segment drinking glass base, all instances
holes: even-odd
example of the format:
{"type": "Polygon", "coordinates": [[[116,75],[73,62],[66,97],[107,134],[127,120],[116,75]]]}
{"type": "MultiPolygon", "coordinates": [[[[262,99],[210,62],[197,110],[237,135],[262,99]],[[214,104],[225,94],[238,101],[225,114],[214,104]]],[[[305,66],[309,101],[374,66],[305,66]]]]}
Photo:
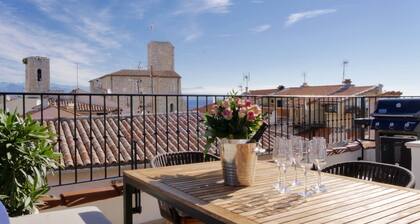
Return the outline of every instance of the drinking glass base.
{"type": "Polygon", "coordinates": [[[314,186],[313,185],[312,190],[316,193],[322,193],[327,191],[327,189],[325,185],[322,184],[318,185],[318,184],[314,186]]]}
{"type": "Polygon", "coordinates": [[[303,191],[305,192],[300,192],[297,194],[305,198],[310,197],[314,194],[313,193],[312,191],[303,191]]]}
{"type": "Polygon", "coordinates": [[[293,180],[295,181],[291,182],[291,186],[301,186],[302,185],[301,181],[297,180],[293,180]]]}

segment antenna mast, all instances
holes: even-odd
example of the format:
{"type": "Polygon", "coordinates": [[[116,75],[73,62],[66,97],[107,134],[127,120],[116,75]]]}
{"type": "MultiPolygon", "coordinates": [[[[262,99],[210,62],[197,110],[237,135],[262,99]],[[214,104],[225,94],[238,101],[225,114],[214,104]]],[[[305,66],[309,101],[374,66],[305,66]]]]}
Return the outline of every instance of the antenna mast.
{"type": "Polygon", "coordinates": [[[349,62],[350,61],[345,60],[342,62],[343,66],[342,81],[346,80],[345,79],[345,74],[346,66],[349,62]]]}
{"type": "Polygon", "coordinates": [[[243,80],[245,83],[245,93],[248,93],[249,89],[248,86],[250,79],[250,73],[249,71],[248,74],[244,73],[243,76],[243,80]]]}
{"type": "Polygon", "coordinates": [[[79,65],[80,64],[76,63],[76,89],[79,89],[79,65]]]}

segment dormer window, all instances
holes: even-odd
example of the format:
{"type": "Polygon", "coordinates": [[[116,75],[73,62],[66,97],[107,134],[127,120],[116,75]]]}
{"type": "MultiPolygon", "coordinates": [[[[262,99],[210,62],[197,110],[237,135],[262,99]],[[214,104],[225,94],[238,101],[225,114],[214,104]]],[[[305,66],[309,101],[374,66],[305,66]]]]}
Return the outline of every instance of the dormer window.
{"type": "Polygon", "coordinates": [[[42,71],[43,70],[39,69],[37,71],[37,80],[38,82],[42,81],[42,71]]]}

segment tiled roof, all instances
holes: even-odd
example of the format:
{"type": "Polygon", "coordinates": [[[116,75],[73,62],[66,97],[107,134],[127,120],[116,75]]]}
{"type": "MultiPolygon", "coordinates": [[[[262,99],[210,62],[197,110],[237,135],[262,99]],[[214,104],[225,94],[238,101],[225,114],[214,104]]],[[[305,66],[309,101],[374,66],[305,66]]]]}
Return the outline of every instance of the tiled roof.
{"type": "MultiPolygon", "coordinates": [[[[124,69],[111,73],[107,74],[93,80],[99,79],[109,76],[133,76],[150,77],[151,73],[150,74],[150,70],[130,69],[124,69]]],[[[154,71],[152,72],[154,77],[158,77],[177,78],[181,78],[181,77],[177,72],[173,71],[154,71]]],[[[90,80],[90,81],[94,81],[92,80],[90,80]]]]}
{"type": "Polygon", "coordinates": [[[348,86],[340,85],[329,85],[317,86],[313,86],[305,85],[307,86],[285,88],[284,90],[276,92],[274,95],[283,96],[348,96],[357,95],[373,89],[378,87],[376,86],[356,86],[352,85],[348,86]]]}
{"type": "MultiPolygon", "coordinates": [[[[77,101],[76,110],[78,112],[85,113],[89,113],[91,108],[92,113],[100,113],[104,112],[104,108],[103,105],[85,103],[83,102],[77,101]]],[[[60,99],[60,109],[65,109],[69,111],[73,111],[74,105],[74,100],[68,99],[60,99]]],[[[119,109],[116,107],[107,105],[106,110],[108,112],[115,112],[119,109]]],[[[52,105],[57,106],[57,100],[55,99],[50,99],[49,103],[52,105]]]]}
{"type": "Polygon", "coordinates": [[[269,95],[279,91],[279,89],[275,88],[273,89],[261,89],[253,90],[249,90],[249,94],[247,95],[269,95]]]}
{"type": "MultiPolygon", "coordinates": [[[[130,117],[120,117],[119,123],[117,116],[107,116],[105,124],[102,116],[94,117],[90,121],[89,117],[78,117],[75,123],[73,119],[62,119],[59,126],[57,120],[50,120],[45,122],[53,132],[57,133],[61,142],[55,146],[55,150],[63,154],[63,165],[68,168],[74,167],[77,163],[77,167],[86,167],[90,166],[92,160],[92,166],[103,166],[105,162],[109,165],[117,165],[119,160],[123,164],[127,164],[131,162],[131,147],[130,142],[131,138],[130,117]],[[120,139],[118,140],[118,122],[120,127],[120,139]],[[89,153],[92,145],[92,155],[89,153]],[[92,131],[92,138],[89,137],[92,131]],[[117,148],[120,144],[120,150],[117,148]]],[[[151,159],[157,153],[174,152],[178,151],[178,135],[179,137],[179,151],[203,151],[206,143],[206,139],[204,135],[205,129],[204,125],[200,121],[202,118],[200,113],[197,121],[197,114],[192,114],[180,113],[177,121],[177,113],[170,113],[166,118],[166,114],[152,115],[144,115],[144,120],[142,115],[137,115],[133,117],[133,139],[136,143],[136,152],[138,161],[143,161],[146,153],[146,159],[151,159]],[[157,131],[155,134],[155,118],[157,126],[157,131]],[[146,128],[142,127],[145,120],[146,128]],[[179,124],[179,134],[176,132],[179,124]]],[[[213,145],[210,151],[215,152],[216,148],[213,145]]],[[[265,144],[268,144],[268,137],[264,138],[265,144]]]]}

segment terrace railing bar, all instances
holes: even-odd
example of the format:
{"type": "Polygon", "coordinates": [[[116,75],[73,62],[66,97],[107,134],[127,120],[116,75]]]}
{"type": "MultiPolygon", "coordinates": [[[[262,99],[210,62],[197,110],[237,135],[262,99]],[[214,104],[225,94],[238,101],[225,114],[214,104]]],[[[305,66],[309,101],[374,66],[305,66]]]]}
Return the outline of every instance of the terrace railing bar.
{"type": "MultiPolygon", "coordinates": [[[[202,151],[206,143],[203,115],[210,110],[213,104],[228,97],[227,95],[174,95],[152,94],[46,93],[0,92],[0,109],[11,112],[16,111],[24,117],[29,115],[50,128],[57,136],[55,150],[63,154],[61,161],[63,167],[57,170],[58,175],[51,177],[51,187],[121,177],[124,169],[146,168],[150,166],[149,161],[156,155],[161,153],[183,151],[202,151]]],[[[288,96],[271,96],[240,95],[241,99],[248,99],[258,104],[267,115],[269,128],[264,135],[261,142],[267,153],[271,152],[275,137],[282,136],[300,135],[306,138],[323,135],[331,145],[338,145],[359,139],[374,139],[374,131],[354,125],[354,119],[364,117],[371,114],[379,97],[373,96],[349,97],[315,96],[308,97],[288,96]]],[[[212,153],[219,154],[217,141],[210,149],[212,153]]]]}

